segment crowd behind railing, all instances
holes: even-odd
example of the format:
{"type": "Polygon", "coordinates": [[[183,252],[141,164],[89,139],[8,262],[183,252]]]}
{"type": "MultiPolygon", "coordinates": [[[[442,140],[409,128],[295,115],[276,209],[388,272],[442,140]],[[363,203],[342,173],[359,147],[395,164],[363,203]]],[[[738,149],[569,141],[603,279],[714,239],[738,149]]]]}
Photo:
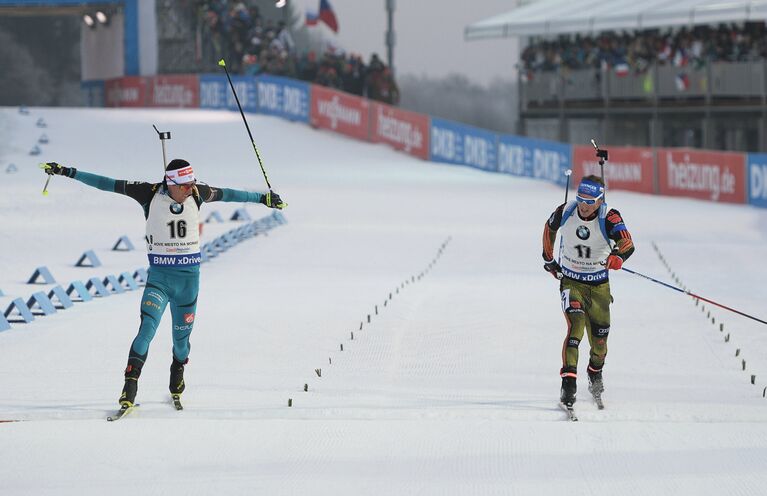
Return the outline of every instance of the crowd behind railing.
{"type": "Polygon", "coordinates": [[[593,36],[581,35],[562,35],[554,39],[535,39],[522,51],[520,65],[526,72],[588,69],[593,68],[615,68],[624,72],[643,73],[654,64],[702,68],[707,62],[723,61],[736,62],[760,61],[767,58],[767,31],[765,22],[750,22],[742,24],[721,24],[717,26],[695,26],[691,28],[635,31],[631,33],[604,32],[593,36]]]}
{"type": "Polygon", "coordinates": [[[399,89],[390,70],[375,53],[366,64],[360,55],[339,51],[328,51],[320,55],[312,51],[299,54],[289,29],[284,21],[275,21],[262,17],[257,6],[246,6],[244,2],[233,2],[226,0],[203,0],[199,4],[202,37],[207,49],[203,51],[212,55],[212,60],[226,59],[233,73],[248,75],[270,74],[298,79],[343,91],[397,106],[400,98],[399,89]]]}

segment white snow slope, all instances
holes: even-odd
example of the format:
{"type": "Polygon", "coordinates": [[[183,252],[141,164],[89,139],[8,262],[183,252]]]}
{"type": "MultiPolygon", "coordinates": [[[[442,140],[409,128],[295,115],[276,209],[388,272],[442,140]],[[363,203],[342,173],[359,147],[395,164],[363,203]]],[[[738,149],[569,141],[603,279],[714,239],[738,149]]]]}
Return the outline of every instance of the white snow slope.
{"type": "MultiPolygon", "coordinates": [[[[565,333],[557,282],[542,270],[541,235],[544,222],[562,199],[563,191],[547,183],[420,161],[390,150],[269,117],[248,116],[273,186],[288,203],[287,224],[238,245],[204,266],[182,413],[171,409],[167,390],[171,340],[167,313],[153,343],[139,386],[140,409],[117,424],[104,421],[117,405],[128,349],[138,327],[140,291],[91,301],[0,333],[0,420],[21,420],[0,424],[0,495],[158,495],[162,494],[439,495],[756,495],[767,490],[767,326],[707,305],[703,311],[689,297],[625,272],[611,274],[614,299],[606,376],[605,410],[597,411],[586,391],[587,344],[582,343],[577,423],[568,422],[557,406],[561,349],[565,333]]],[[[173,133],[168,156],[188,158],[202,181],[216,186],[263,191],[265,185],[239,115],[221,111],[33,109],[27,117],[8,107],[0,115],[0,307],[49,286],[25,284],[36,267],[48,266],[60,284],[144,267],[142,211],[131,198],[99,191],[67,178],[53,177],[48,198],[40,195],[45,179],[36,162],[53,161],[119,179],[154,181],[161,179],[161,148],[151,124],[173,133]],[[78,269],[73,264],[86,249],[94,249],[104,266],[78,269]],[[109,250],[124,233],[138,246],[132,253],[109,250]],[[51,141],[38,158],[26,154],[44,131],[51,141]],[[39,116],[48,122],[47,130],[34,127],[39,116]],[[9,162],[20,168],[16,174],[4,173],[9,162]]],[[[694,292],[765,319],[764,260],[767,256],[767,210],[610,191],[609,204],[622,212],[638,248],[626,267],[672,283],[672,277],[651,245],[655,242],[677,278],[694,292]]],[[[240,204],[218,203],[203,206],[203,218],[216,209],[227,219],[240,204]]],[[[205,226],[206,240],[240,224],[229,221],[205,226]]],[[[246,206],[254,219],[271,213],[263,205],[246,206]]]]}

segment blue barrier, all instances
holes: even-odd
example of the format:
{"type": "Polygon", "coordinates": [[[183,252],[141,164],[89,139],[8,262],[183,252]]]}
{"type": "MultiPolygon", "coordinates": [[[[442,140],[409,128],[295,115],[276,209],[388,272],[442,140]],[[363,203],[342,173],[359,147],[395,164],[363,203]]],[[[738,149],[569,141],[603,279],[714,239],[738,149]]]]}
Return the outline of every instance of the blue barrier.
{"type": "Polygon", "coordinates": [[[27,300],[26,304],[29,310],[34,314],[35,307],[37,307],[42,315],[47,316],[57,313],[55,306],[44,292],[36,292],[27,300]]]}
{"type": "Polygon", "coordinates": [[[3,331],[11,329],[11,325],[3,314],[0,314],[0,331],[3,331]]]}
{"type": "Polygon", "coordinates": [[[46,134],[42,134],[38,140],[38,143],[41,144],[47,144],[49,143],[49,139],[47,135],[46,134]]]}
{"type": "Polygon", "coordinates": [[[62,287],[57,285],[49,291],[47,296],[55,306],[55,302],[54,298],[59,301],[60,307],[56,308],[66,309],[70,308],[74,305],[72,301],[66,292],[62,287]]]}
{"type": "Polygon", "coordinates": [[[4,292],[0,289],[0,297],[4,296],[4,292]]]}
{"type": "Polygon", "coordinates": [[[546,180],[561,185],[566,185],[565,171],[571,167],[572,149],[570,145],[542,140],[530,139],[512,135],[500,135],[498,147],[498,172],[519,176],[546,180]]]}
{"type": "Polygon", "coordinates": [[[128,237],[124,235],[117,239],[117,241],[112,248],[113,251],[131,251],[135,249],[135,247],[128,237]]]}
{"type": "Polygon", "coordinates": [[[135,270],[133,275],[136,282],[140,285],[145,285],[148,279],[148,274],[147,269],[143,268],[140,268],[135,270]]]}
{"type": "Polygon", "coordinates": [[[56,282],[49,270],[46,266],[42,266],[37,268],[33,274],[27,282],[28,284],[32,284],[36,283],[37,279],[42,277],[43,281],[43,284],[51,284],[56,282]]]}
{"type": "Polygon", "coordinates": [[[93,297],[84,284],[80,281],[74,281],[67,287],[66,293],[68,296],[73,297],[73,293],[77,292],[77,297],[79,297],[79,301],[85,302],[90,301],[94,298],[93,297]]]}
{"type": "Polygon", "coordinates": [[[24,323],[28,323],[33,322],[35,318],[31,311],[22,298],[15,298],[11,303],[4,312],[4,316],[6,319],[16,310],[20,318],[24,323]]]}
{"type": "Polygon", "coordinates": [[[497,161],[496,150],[498,138],[497,134],[486,130],[442,119],[432,118],[430,130],[430,160],[460,165],[466,165],[488,171],[497,171],[497,161]]]}
{"type": "Polygon", "coordinates": [[[204,222],[209,223],[213,220],[214,220],[220,223],[223,223],[224,221],[221,215],[218,211],[212,211],[208,216],[204,222]]]}
{"type": "Polygon", "coordinates": [[[41,116],[36,122],[36,126],[39,128],[47,128],[47,125],[45,121],[41,116]]]}
{"type": "Polygon", "coordinates": [[[274,76],[265,75],[256,78],[258,94],[258,111],[263,114],[275,116],[294,121],[309,123],[311,112],[311,85],[305,82],[274,76]]]}
{"type": "Polygon", "coordinates": [[[109,291],[104,285],[100,279],[96,277],[92,277],[86,282],[85,287],[89,290],[93,289],[95,292],[94,296],[103,297],[110,296],[111,293],[109,291]]]}
{"type": "Polygon", "coordinates": [[[112,275],[108,275],[101,281],[105,288],[109,289],[110,287],[114,293],[119,294],[125,293],[126,289],[121,285],[116,276],[112,275]]]}
{"type": "Polygon", "coordinates": [[[245,208],[237,208],[229,220],[234,221],[250,221],[253,220],[245,208]]]}
{"type": "Polygon", "coordinates": [[[767,208],[767,154],[747,154],[748,196],[748,203],[757,207],[767,208]]]}
{"type": "Polygon", "coordinates": [[[92,80],[90,81],[82,81],[80,87],[83,104],[88,107],[105,107],[105,99],[104,94],[105,82],[102,80],[92,80]]]}
{"type": "Polygon", "coordinates": [[[75,266],[82,267],[98,267],[102,265],[100,261],[93,250],[86,250],[81,256],[76,263],[75,266]]]}
{"type": "Polygon", "coordinates": [[[138,290],[139,286],[136,281],[134,277],[128,272],[122,272],[118,278],[118,281],[130,290],[138,290]]]}
{"type": "MultiPolygon", "coordinates": [[[[237,104],[230,89],[227,79],[225,75],[199,75],[200,97],[200,108],[238,110],[237,104]]],[[[249,76],[239,76],[233,75],[231,78],[244,112],[258,112],[258,101],[256,83],[255,77],[249,76]]]]}
{"type": "Polygon", "coordinates": [[[34,156],[40,155],[42,152],[41,148],[37,145],[34,145],[30,151],[29,150],[29,155],[34,156]]]}
{"type": "Polygon", "coordinates": [[[5,172],[8,173],[13,173],[18,172],[18,169],[14,163],[8,165],[5,172]]]}

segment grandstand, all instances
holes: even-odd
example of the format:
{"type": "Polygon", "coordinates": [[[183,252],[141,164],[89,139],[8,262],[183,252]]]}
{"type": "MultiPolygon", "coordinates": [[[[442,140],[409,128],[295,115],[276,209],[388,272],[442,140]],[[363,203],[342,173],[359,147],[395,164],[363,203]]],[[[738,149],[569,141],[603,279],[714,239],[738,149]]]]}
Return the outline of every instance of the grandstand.
{"type": "Polygon", "coordinates": [[[524,40],[519,67],[519,103],[522,132],[528,136],[574,143],[584,143],[592,136],[600,136],[607,143],[650,147],[680,146],[737,151],[767,151],[767,38],[766,34],[767,0],[736,0],[725,2],[708,0],[648,1],[616,0],[608,3],[591,0],[538,0],[465,27],[465,38],[469,40],[514,37],[524,40]]]}

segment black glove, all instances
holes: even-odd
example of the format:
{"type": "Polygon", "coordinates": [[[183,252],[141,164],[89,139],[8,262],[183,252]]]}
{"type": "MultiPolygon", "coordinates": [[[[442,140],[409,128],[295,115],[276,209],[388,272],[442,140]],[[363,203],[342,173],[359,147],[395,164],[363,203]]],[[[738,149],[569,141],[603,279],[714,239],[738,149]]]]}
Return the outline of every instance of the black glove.
{"type": "Polygon", "coordinates": [[[283,202],[278,194],[270,190],[270,191],[262,195],[261,203],[265,205],[270,208],[283,209],[288,205],[283,202]]]}
{"type": "Polygon", "coordinates": [[[44,172],[50,175],[61,175],[69,177],[70,175],[71,169],[67,167],[62,166],[55,162],[50,162],[39,165],[44,171],[44,172]]]}
{"type": "Polygon", "coordinates": [[[554,260],[546,262],[543,266],[544,269],[557,279],[561,279],[563,277],[560,265],[554,260]]]}

